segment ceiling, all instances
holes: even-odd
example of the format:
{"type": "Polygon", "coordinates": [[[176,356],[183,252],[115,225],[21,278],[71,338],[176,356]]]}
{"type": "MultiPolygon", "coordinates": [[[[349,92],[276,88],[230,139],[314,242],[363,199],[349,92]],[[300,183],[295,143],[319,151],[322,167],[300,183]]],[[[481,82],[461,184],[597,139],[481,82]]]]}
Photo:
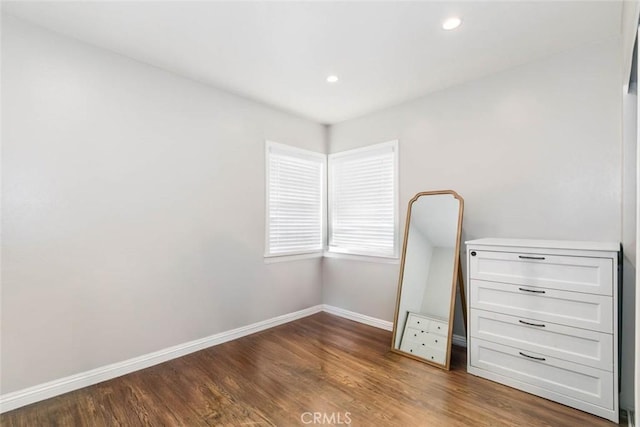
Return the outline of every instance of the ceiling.
{"type": "Polygon", "coordinates": [[[321,1],[275,2],[137,1],[115,2],[2,2],[3,12],[147,63],[322,123],[332,124],[413,99],[438,90],[594,41],[619,36],[622,5],[620,1],[537,1],[399,2],[321,1]],[[457,30],[444,31],[441,26],[443,19],[453,15],[461,16],[463,23],[457,30]],[[330,73],[339,76],[339,82],[330,84],[325,80],[330,73]]]}

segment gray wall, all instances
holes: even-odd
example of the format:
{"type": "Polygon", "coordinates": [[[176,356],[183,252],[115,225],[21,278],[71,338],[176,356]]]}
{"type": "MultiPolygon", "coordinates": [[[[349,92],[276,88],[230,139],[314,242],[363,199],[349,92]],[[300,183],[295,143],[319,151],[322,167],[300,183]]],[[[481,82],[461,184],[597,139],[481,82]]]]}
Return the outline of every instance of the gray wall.
{"type": "MultiPolygon", "coordinates": [[[[619,39],[586,46],[438,92],[405,104],[357,119],[332,126],[330,134],[330,153],[394,139],[399,139],[400,218],[404,222],[407,203],[414,194],[421,191],[448,189],[456,190],[465,200],[463,240],[485,237],[504,237],[619,241],[621,237],[621,60],[619,39]]],[[[393,320],[399,265],[379,264],[335,258],[324,260],[323,303],[387,320],[393,320]]],[[[459,306],[454,333],[464,335],[459,306]]]]}
{"type": "Polygon", "coordinates": [[[455,247],[434,247],[430,261],[431,265],[428,275],[425,290],[422,299],[420,312],[435,317],[448,320],[450,315],[450,302],[452,274],[455,260],[455,247]]]}
{"type": "Polygon", "coordinates": [[[126,58],[8,18],[2,20],[2,221],[1,394],[105,365],[321,303],[321,260],[317,259],[271,264],[264,264],[264,139],[268,139],[317,151],[325,152],[324,127],[228,94],[126,58]]]}
{"type": "MultiPolygon", "coordinates": [[[[400,297],[398,317],[398,331],[395,338],[395,346],[399,348],[408,312],[420,312],[430,271],[432,257],[434,248],[431,243],[416,224],[416,222],[411,222],[409,229],[409,237],[407,246],[402,284],[403,291],[400,297]]],[[[414,205],[414,212],[417,205],[417,201],[414,205]]]]}

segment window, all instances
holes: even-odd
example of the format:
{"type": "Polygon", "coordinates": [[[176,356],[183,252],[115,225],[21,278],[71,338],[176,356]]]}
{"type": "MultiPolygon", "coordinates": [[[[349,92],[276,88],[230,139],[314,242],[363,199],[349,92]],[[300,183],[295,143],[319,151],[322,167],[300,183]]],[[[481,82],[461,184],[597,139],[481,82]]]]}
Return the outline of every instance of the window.
{"type": "Polygon", "coordinates": [[[397,231],[398,227],[397,196],[398,192],[397,167],[397,141],[390,142],[329,155],[329,252],[397,258],[398,254],[397,231]]]}
{"type": "Polygon", "coordinates": [[[320,252],[324,249],[325,199],[325,185],[326,155],[267,141],[266,146],[266,243],[265,256],[293,255],[314,252],[320,252]]]}

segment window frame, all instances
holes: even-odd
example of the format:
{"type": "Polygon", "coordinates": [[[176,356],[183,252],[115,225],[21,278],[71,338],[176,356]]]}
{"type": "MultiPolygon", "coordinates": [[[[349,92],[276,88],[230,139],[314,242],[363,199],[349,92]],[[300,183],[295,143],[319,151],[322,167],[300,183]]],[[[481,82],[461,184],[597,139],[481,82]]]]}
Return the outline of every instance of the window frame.
{"type": "Polygon", "coordinates": [[[326,154],[321,153],[273,141],[269,140],[265,140],[265,223],[264,258],[267,263],[289,260],[322,257],[326,248],[327,238],[327,158],[326,154]],[[284,253],[272,253],[270,245],[270,177],[270,155],[272,147],[293,157],[319,160],[321,165],[321,174],[320,185],[321,189],[320,202],[320,209],[321,245],[320,249],[292,251],[284,253]]]}
{"type": "Polygon", "coordinates": [[[334,258],[345,258],[357,260],[382,262],[387,263],[397,263],[399,259],[400,249],[400,243],[399,228],[400,224],[399,211],[399,149],[398,139],[385,142],[361,147],[334,153],[328,154],[327,165],[327,219],[326,223],[327,231],[325,257],[334,258]],[[331,181],[333,178],[331,175],[331,162],[333,159],[356,155],[361,155],[365,158],[367,152],[374,152],[386,147],[390,147],[393,153],[393,172],[394,181],[393,188],[393,201],[394,205],[393,210],[394,217],[393,226],[393,254],[387,255],[372,251],[363,251],[348,249],[340,249],[332,248],[330,239],[332,235],[333,220],[332,215],[332,208],[334,196],[333,192],[328,190],[332,186],[331,181]]]}

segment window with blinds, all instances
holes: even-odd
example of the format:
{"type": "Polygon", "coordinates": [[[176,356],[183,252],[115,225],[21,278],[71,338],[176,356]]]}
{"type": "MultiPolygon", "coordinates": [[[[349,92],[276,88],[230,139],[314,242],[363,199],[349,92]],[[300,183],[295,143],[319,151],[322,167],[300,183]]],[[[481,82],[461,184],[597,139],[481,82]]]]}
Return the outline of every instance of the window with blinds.
{"type": "Polygon", "coordinates": [[[398,257],[397,242],[398,215],[397,208],[398,189],[397,170],[397,141],[390,142],[334,154],[328,155],[329,183],[329,237],[328,248],[329,252],[386,257],[398,257]]]}
{"type": "Polygon", "coordinates": [[[277,256],[321,252],[324,248],[325,197],[324,181],[325,183],[326,155],[267,141],[266,146],[266,243],[265,256],[277,256]]]}

